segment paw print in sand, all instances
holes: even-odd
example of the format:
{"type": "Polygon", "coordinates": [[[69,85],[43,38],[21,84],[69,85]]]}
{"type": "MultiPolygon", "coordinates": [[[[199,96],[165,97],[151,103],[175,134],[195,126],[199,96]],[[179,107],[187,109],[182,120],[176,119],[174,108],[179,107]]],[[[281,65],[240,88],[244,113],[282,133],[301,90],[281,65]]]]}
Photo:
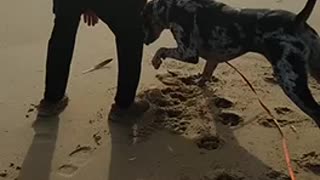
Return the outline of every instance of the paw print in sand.
{"type": "Polygon", "coordinates": [[[316,152],[311,152],[306,154],[305,154],[297,160],[294,161],[298,164],[299,168],[300,167],[315,174],[320,176],[320,154],[316,152]]]}
{"type": "Polygon", "coordinates": [[[238,126],[243,120],[240,115],[230,112],[223,112],[219,114],[218,117],[219,120],[222,124],[227,125],[231,127],[238,126]]]}
{"type": "Polygon", "coordinates": [[[200,179],[203,180],[245,180],[244,175],[242,173],[229,170],[223,169],[217,169],[209,172],[200,179]]]}
{"type": "Polygon", "coordinates": [[[151,105],[151,109],[153,115],[143,119],[142,121],[137,123],[135,135],[139,138],[145,138],[157,130],[166,129],[175,134],[183,136],[183,137],[195,140],[195,144],[200,148],[210,150],[216,149],[223,145],[223,141],[214,135],[215,131],[215,122],[219,121],[228,126],[237,126],[242,122],[242,118],[235,113],[229,112],[221,112],[221,110],[233,108],[234,104],[230,99],[215,96],[214,92],[209,88],[205,90],[197,85],[197,80],[199,75],[186,76],[175,72],[171,72],[157,76],[158,80],[162,82],[164,86],[147,90],[143,92],[138,96],[149,101],[151,105]]]}

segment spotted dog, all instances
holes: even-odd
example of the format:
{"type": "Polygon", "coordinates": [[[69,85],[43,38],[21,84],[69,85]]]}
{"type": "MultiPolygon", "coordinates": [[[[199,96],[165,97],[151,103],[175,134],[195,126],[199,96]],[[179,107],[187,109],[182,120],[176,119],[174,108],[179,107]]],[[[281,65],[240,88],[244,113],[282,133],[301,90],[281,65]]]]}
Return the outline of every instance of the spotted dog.
{"type": "Polygon", "coordinates": [[[308,0],[302,11],[297,14],[282,10],[260,9],[251,9],[247,8],[239,9],[231,7],[223,3],[212,0],[152,0],[147,3],[142,13],[144,20],[145,44],[149,45],[158,39],[164,29],[170,29],[177,43],[177,48],[159,48],[152,59],[152,63],[155,69],[160,68],[163,59],[170,58],[185,62],[194,64],[198,63],[200,57],[206,60],[206,65],[205,65],[200,83],[205,82],[212,74],[219,63],[229,61],[248,52],[253,52],[261,54],[271,63],[275,75],[280,85],[284,92],[299,108],[313,119],[320,128],[320,107],[313,97],[308,86],[308,71],[320,84],[320,39],[316,31],[311,27],[306,22],[314,8],[317,0],[308,0]]]}

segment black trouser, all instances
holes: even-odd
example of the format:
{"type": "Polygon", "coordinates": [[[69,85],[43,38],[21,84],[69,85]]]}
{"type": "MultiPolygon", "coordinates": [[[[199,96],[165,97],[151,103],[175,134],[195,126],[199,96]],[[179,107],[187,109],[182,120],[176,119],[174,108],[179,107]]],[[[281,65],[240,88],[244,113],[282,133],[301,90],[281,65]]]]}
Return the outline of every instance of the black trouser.
{"type": "Polygon", "coordinates": [[[70,66],[73,55],[75,45],[75,41],[81,15],[83,9],[89,8],[97,13],[100,19],[106,23],[115,35],[116,39],[117,55],[119,63],[118,72],[118,80],[117,91],[115,101],[118,106],[125,108],[129,106],[133,102],[136,95],[136,91],[140,80],[141,66],[143,46],[142,18],[140,13],[146,0],[89,0],[91,5],[84,5],[75,0],[54,0],[54,7],[55,17],[53,30],[48,45],[46,69],[46,77],[44,98],[49,101],[56,101],[61,99],[65,94],[66,89],[69,76],[70,66]]]}

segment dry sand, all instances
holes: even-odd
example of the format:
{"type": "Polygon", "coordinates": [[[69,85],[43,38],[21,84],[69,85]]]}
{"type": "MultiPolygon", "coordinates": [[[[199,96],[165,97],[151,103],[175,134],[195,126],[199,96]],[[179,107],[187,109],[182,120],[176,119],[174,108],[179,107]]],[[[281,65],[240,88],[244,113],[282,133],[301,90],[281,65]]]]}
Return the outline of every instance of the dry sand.
{"type": "MultiPolygon", "coordinates": [[[[288,179],[285,163],[281,148],[280,135],[270,121],[268,116],[259,105],[257,99],[236,72],[225,65],[219,66],[211,83],[205,90],[195,86],[193,80],[202,68],[203,62],[196,66],[179,63],[169,60],[157,72],[150,66],[150,59],[159,46],[173,45],[172,36],[166,32],[157,43],[145,49],[143,71],[139,94],[152,102],[152,109],[132,127],[109,124],[106,117],[114,97],[116,84],[117,62],[112,62],[107,68],[84,75],[80,72],[110,57],[115,57],[114,38],[108,28],[102,23],[94,28],[88,28],[82,24],[79,31],[68,92],[71,99],[70,105],[59,117],[50,119],[37,119],[34,105],[38,103],[43,93],[44,69],[47,41],[52,27],[51,0],[41,1],[1,0],[0,5],[0,80],[2,84],[0,96],[0,180],[68,180],[241,180],[283,180],[288,179]]],[[[263,100],[279,120],[284,129],[288,139],[293,162],[293,166],[299,180],[316,180],[320,178],[320,133],[311,120],[295,107],[282,92],[272,77],[270,65],[259,55],[250,53],[233,62],[251,81],[263,100]],[[297,133],[292,131],[291,126],[296,127],[297,133]]],[[[280,2],[276,0],[227,0],[229,4],[245,7],[262,7],[281,8],[295,12],[301,9],[305,1],[284,0],[280,2]]],[[[312,26],[320,32],[320,6],[318,4],[309,21],[312,26]]],[[[320,86],[311,81],[310,85],[316,97],[320,100],[320,86]]]]}

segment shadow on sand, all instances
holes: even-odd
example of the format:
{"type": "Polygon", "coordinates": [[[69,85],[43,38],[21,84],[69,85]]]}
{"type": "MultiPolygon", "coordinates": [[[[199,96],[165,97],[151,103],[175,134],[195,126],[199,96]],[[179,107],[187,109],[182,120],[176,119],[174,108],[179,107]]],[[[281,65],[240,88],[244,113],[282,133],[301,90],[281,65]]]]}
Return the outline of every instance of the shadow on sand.
{"type": "MultiPolygon", "coordinates": [[[[217,173],[223,171],[230,175],[228,180],[240,180],[241,178],[253,180],[283,180],[288,179],[287,175],[275,171],[269,166],[253,155],[240,145],[235,134],[231,128],[219,122],[213,121],[216,130],[216,134],[223,137],[225,143],[222,147],[212,151],[203,151],[198,148],[192,139],[188,139],[182,136],[169,133],[165,130],[153,133],[151,139],[134,145],[130,144],[132,140],[129,135],[132,133],[132,127],[115,124],[110,123],[109,128],[110,128],[112,145],[111,156],[111,161],[108,176],[108,180],[122,180],[126,179],[135,180],[215,180],[220,178],[217,173]],[[235,172],[236,176],[228,173],[235,172]]],[[[155,114],[151,112],[141,119],[148,121],[155,117],[155,114]]],[[[213,93],[203,93],[208,100],[207,105],[211,105],[209,101],[213,93]]],[[[217,117],[217,110],[210,111],[212,117],[217,117]]]]}
{"type": "Polygon", "coordinates": [[[21,171],[18,177],[19,180],[49,180],[51,172],[51,164],[55,149],[57,137],[59,126],[59,117],[44,118],[37,116],[37,117],[32,126],[35,132],[33,139],[26,156],[23,163],[21,171]]]}

